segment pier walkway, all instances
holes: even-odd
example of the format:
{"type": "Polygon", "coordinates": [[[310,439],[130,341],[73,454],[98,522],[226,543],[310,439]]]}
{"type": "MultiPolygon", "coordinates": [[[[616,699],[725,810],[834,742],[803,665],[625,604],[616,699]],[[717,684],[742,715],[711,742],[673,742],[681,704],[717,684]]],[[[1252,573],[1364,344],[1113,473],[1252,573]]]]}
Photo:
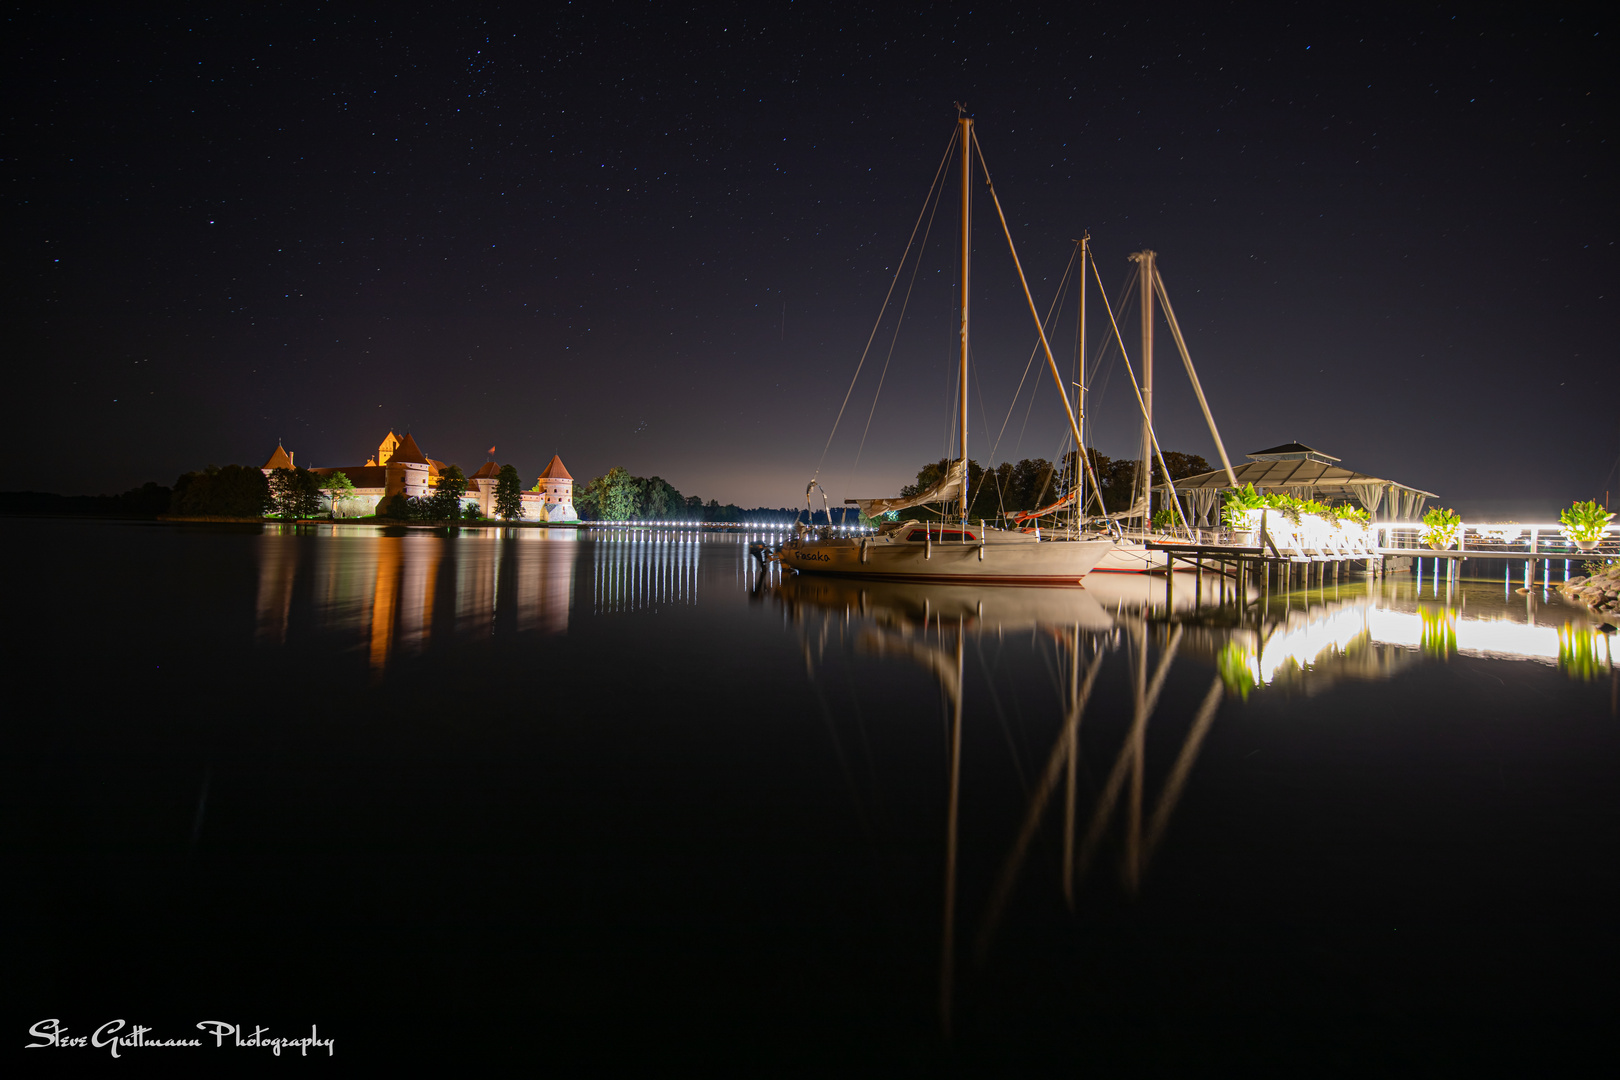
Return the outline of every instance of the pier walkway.
{"type": "Polygon", "coordinates": [[[1536,580],[1539,567],[1543,581],[1551,577],[1554,563],[1564,563],[1564,578],[1570,577],[1570,563],[1583,560],[1620,557],[1620,526],[1610,526],[1596,548],[1586,552],[1565,536],[1561,524],[1462,523],[1455,548],[1435,549],[1420,543],[1421,522],[1375,523],[1369,527],[1371,543],[1354,549],[1339,542],[1314,546],[1293,536],[1281,544],[1265,530],[1260,545],[1250,546],[1189,541],[1147,541],[1148,548],[1167,553],[1171,567],[1214,571],[1249,581],[1261,577],[1286,584],[1299,575],[1308,584],[1313,577],[1325,582],[1330,571],[1336,580],[1344,563],[1361,563],[1368,573],[1378,574],[1392,568],[1391,560],[1433,558],[1446,561],[1446,576],[1454,577],[1461,559],[1480,559],[1525,563],[1525,588],[1536,580]]]}

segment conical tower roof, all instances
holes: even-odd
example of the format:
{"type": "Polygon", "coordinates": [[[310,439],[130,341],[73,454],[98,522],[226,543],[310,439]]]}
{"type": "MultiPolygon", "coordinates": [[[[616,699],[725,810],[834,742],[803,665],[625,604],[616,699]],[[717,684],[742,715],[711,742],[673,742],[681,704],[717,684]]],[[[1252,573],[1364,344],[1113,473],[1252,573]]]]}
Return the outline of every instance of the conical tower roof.
{"type": "Polygon", "coordinates": [[[285,468],[290,469],[294,468],[292,460],[288,453],[279,442],[277,448],[263,467],[265,469],[285,468]]]}
{"type": "Polygon", "coordinates": [[[488,461],[481,466],[469,479],[490,478],[494,478],[498,476],[501,467],[494,461],[488,461]]]}
{"type": "Polygon", "coordinates": [[[407,432],[401,442],[399,447],[389,460],[407,463],[427,464],[428,460],[415,441],[413,435],[407,432]]]}
{"type": "Polygon", "coordinates": [[[573,479],[562,463],[559,455],[554,454],[553,458],[539,475],[539,479],[566,479],[572,481],[573,479]]]}

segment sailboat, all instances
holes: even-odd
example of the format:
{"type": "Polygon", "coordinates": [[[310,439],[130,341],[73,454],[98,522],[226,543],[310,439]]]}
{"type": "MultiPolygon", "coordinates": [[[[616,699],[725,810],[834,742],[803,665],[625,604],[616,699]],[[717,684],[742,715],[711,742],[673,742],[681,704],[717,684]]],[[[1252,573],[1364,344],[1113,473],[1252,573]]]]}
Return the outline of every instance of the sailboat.
{"type": "MultiPolygon", "coordinates": [[[[1157,254],[1150,249],[1135,253],[1129,259],[1138,265],[1137,283],[1141,321],[1140,381],[1131,365],[1119,327],[1089,250],[1089,237],[1079,241],[1080,277],[1080,341],[1085,341],[1085,281],[1088,262],[1108,316],[1108,321],[1142,414],[1142,429],[1131,508],[1118,513],[1105,513],[1116,544],[1093,570],[1098,573],[1150,573],[1171,568],[1167,554],[1148,545],[1153,541],[1186,541],[1187,535],[1168,535],[1152,525],[1152,472],[1156,461],[1165,479],[1165,504],[1175,508],[1183,533],[1190,531],[1178,501],[1157,438],[1153,420],[1154,364],[1154,301],[1157,296],[1231,487],[1238,484],[1157,266],[1157,254]],[[1140,524],[1127,531],[1120,523],[1135,520],[1140,524]]],[[[1084,499],[1082,477],[1076,477],[1076,482],[1067,493],[1049,505],[1012,516],[1017,524],[1036,523],[1066,509],[1079,510],[1084,499]]],[[[1086,382],[1083,376],[1077,387],[1083,420],[1086,382]]],[[[1094,487],[1092,496],[1101,510],[1100,491],[1094,487]]],[[[1085,357],[1082,351],[1078,364],[1084,377],[1085,357]]]]}
{"type": "MultiPolygon", "coordinates": [[[[837,536],[830,525],[820,529],[802,524],[775,555],[783,566],[802,573],[827,573],[897,581],[997,585],[1077,586],[1115,546],[1113,540],[1042,536],[1038,527],[1028,532],[990,527],[968,520],[968,379],[973,157],[976,150],[983,165],[971,118],[959,116],[957,137],[961,187],[959,269],[959,457],[950,463],[941,479],[926,489],[908,497],[851,500],[870,518],[930,503],[956,504],[956,521],[887,521],[875,535],[837,536]]],[[[1076,446],[1082,445],[1078,423],[1019,261],[1005,217],[985,166],[985,177],[1054,381],[1057,385],[1076,446]]],[[[812,479],[807,496],[818,484],[812,479]]]]}

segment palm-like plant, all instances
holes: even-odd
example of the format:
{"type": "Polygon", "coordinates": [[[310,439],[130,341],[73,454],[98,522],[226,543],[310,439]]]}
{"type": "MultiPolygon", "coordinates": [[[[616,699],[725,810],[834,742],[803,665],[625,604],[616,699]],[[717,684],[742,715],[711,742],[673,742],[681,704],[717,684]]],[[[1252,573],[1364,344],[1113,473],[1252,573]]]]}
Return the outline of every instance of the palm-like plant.
{"type": "Polygon", "coordinates": [[[1601,540],[1608,523],[1615,517],[1614,513],[1607,512],[1594,501],[1575,502],[1572,507],[1561,512],[1560,521],[1566,534],[1572,539],[1578,542],[1592,542],[1601,540]]]}
{"type": "Polygon", "coordinates": [[[1422,520],[1425,527],[1420,533],[1420,540],[1434,549],[1444,549],[1455,543],[1462,523],[1460,516],[1450,509],[1434,508],[1425,513],[1422,520]]]}
{"type": "Polygon", "coordinates": [[[1265,505],[1264,499],[1251,483],[1241,487],[1229,489],[1224,494],[1223,521],[1230,529],[1243,530],[1248,528],[1248,516],[1251,511],[1262,509],[1265,505]]]}

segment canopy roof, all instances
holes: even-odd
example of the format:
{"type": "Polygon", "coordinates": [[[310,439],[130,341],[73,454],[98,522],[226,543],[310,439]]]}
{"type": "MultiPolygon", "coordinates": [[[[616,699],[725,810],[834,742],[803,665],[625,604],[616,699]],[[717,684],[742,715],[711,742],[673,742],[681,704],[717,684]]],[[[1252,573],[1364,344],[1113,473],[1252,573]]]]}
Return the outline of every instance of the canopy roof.
{"type": "Polygon", "coordinates": [[[1252,460],[1313,460],[1328,463],[1339,462],[1339,458],[1321,452],[1297,442],[1290,442],[1276,447],[1250,452],[1247,456],[1252,460]]]}
{"type": "MultiPolygon", "coordinates": [[[[1233,468],[1239,486],[1252,483],[1257,491],[1308,488],[1318,497],[1322,495],[1356,495],[1356,487],[1392,487],[1433,498],[1435,494],[1395,482],[1355,472],[1344,467],[1309,458],[1288,458],[1268,460],[1254,460],[1233,468]]],[[[1199,489],[1223,489],[1230,486],[1223,469],[1175,481],[1178,493],[1199,489]]],[[[1164,491],[1162,485],[1155,490],[1164,491]]]]}
{"type": "MultiPolygon", "coordinates": [[[[1250,461],[1233,469],[1239,487],[1251,483],[1258,492],[1280,491],[1298,498],[1328,499],[1353,497],[1379,520],[1404,520],[1421,513],[1424,502],[1435,494],[1332,464],[1340,460],[1295,442],[1249,454],[1250,461]]],[[[1220,493],[1231,486],[1223,469],[1175,480],[1175,491],[1186,499],[1196,523],[1215,524],[1220,493]]],[[[1161,484],[1154,491],[1162,493],[1167,489],[1161,484]]]]}

